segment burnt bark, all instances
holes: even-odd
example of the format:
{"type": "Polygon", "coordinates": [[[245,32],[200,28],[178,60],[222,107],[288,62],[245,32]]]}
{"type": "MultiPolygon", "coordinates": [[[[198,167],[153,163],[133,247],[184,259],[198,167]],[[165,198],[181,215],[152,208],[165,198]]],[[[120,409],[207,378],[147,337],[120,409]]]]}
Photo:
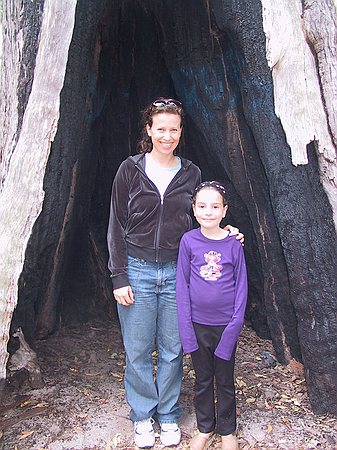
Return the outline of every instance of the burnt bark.
{"type": "Polygon", "coordinates": [[[42,208],[43,196],[42,182],[50,149],[50,145],[55,135],[59,109],[59,94],[62,86],[74,15],[74,2],[67,0],[61,3],[47,1],[43,2],[14,2],[10,1],[2,3],[2,36],[0,84],[1,92],[0,114],[3,119],[0,123],[1,148],[0,153],[0,234],[1,238],[0,277],[0,379],[5,377],[6,362],[8,358],[7,344],[12,315],[17,302],[18,279],[22,270],[27,241],[31,233],[33,225],[42,208]],[[58,38],[62,33],[63,39],[58,38]]]}
{"type": "MultiPolygon", "coordinates": [[[[236,0],[166,0],[158,3],[151,0],[103,1],[77,1],[75,23],[61,96],[58,128],[44,175],[45,196],[42,211],[35,223],[28,244],[19,284],[19,299],[12,325],[13,329],[21,326],[29,343],[33,345],[34,339],[46,337],[61,324],[96,317],[115,317],[109,275],[106,267],[107,253],[105,239],[108,217],[111,182],[121,161],[134,152],[139,131],[138,111],[158,95],[176,96],[183,101],[186,112],[184,154],[200,166],[204,179],[217,179],[225,183],[230,199],[230,221],[246,234],[245,249],[249,273],[249,304],[246,317],[260,336],[272,339],[278,360],[284,364],[294,359],[304,363],[312,406],[315,411],[337,413],[336,380],[336,270],[337,242],[331,201],[334,185],[328,193],[324,183],[318,134],[315,142],[309,136],[303,152],[308,154],[308,162],[295,166],[288,138],[289,134],[275,110],[275,70],[268,66],[262,5],[236,0]]],[[[321,80],[321,94],[329,106],[333,81],[327,79],[321,62],[316,58],[317,72],[321,80]]],[[[310,26],[308,2],[304,2],[309,40],[313,52],[320,54],[314,42],[324,42],[310,26]]],[[[335,131],[330,106],[326,108],[329,133],[334,142],[335,131]]],[[[33,10],[26,9],[25,24],[32,20],[33,10]]],[[[32,37],[37,42],[39,24],[36,20],[32,37]]],[[[24,111],[25,103],[23,95],[19,105],[24,111]]]]}

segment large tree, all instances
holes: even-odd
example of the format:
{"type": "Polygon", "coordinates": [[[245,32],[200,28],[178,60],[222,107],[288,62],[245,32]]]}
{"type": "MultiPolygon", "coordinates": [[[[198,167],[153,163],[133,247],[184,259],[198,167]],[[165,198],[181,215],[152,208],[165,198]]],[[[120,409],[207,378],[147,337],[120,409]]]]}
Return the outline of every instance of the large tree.
{"type": "Polygon", "coordinates": [[[113,317],[111,288],[107,271],[105,238],[111,182],[121,160],[134,151],[138,130],[138,110],[157,95],[179,96],[186,108],[185,153],[201,167],[204,177],[219,179],[226,184],[231,200],[231,220],[247,235],[245,248],[249,272],[250,294],[247,318],[262,337],[271,338],[279,361],[286,364],[294,360],[303,362],[312,405],[315,411],[337,413],[336,365],[337,345],[336,304],[337,209],[336,118],[336,7],[332,0],[312,1],[289,0],[252,2],[241,0],[116,0],[52,0],[24,1],[5,0],[2,6],[1,116],[0,267],[0,324],[2,340],[0,344],[0,378],[4,378],[10,326],[21,326],[30,343],[53,332],[60,320],[67,323],[105,312],[113,317]]]}

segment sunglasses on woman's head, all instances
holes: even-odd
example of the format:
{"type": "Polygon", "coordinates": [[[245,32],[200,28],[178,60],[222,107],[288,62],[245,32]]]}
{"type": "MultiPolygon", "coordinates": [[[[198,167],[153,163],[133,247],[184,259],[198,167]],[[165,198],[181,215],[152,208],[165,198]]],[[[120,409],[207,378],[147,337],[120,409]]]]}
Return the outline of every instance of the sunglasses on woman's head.
{"type": "Polygon", "coordinates": [[[173,106],[179,108],[183,107],[182,106],[182,103],[174,99],[169,99],[165,100],[157,100],[153,102],[152,101],[152,106],[156,107],[173,106]]]}

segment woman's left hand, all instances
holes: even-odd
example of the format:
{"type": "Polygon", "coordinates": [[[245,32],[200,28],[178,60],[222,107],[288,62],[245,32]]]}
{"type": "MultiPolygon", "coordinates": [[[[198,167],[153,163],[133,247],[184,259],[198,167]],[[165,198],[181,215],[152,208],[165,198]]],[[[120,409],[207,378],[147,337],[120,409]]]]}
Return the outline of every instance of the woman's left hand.
{"type": "Polygon", "coordinates": [[[229,235],[232,236],[236,236],[236,239],[240,241],[240,242],[244,247],[244,234],[240,232],[241,231],[237,228],[232,226],[232,225],[229,224],[224,227],[225,230],[229,231],[229,235]]]}

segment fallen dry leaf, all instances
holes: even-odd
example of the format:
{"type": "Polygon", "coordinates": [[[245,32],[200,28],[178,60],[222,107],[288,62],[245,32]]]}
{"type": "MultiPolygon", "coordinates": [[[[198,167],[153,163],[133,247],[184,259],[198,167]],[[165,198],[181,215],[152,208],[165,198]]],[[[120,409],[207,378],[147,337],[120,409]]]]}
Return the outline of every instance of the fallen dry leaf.
{"type": "Polygon", "coordinates": [[[20,404],[21,409],[22,408],[31,404],[33,402],[31,401],[33,400],[29,399],[24,401],[20,404]]]}
{"type": "Polygon", "coordinates": [[[242,387],[246,387],[247,385],[242,379],[241,377],[237,377],[236,380],[237,385],[241,388],[242,387]]]}
{"type": "Polygon", "coordinates": [[[48,405],[48,403],[42,402],[43,403],[39,403],[37,404],[32,406],[32,408],[38,408],[47,407],[48,405]]]}
{"type": "Polygon", "coordinates": [[[32,430],[32,431],[23,432],[19,437],[18,435],[18,440],[21,440],[26,438],[32,435],[35,431],[36,430],[32,430]]]}
{"type": "Polygon", "coordinates": [[[274,408],[270,405],[269,404],[266,399],[265,401],[265,408],[268,410],[270,410],[274,408]]]}
{"type": "Polygon", "coordinates": [[[118,381],[122,381],[124,376],[122,375],[124,374],[113,372],[111,372],[112,377],[118,380],[118,381]]]}

